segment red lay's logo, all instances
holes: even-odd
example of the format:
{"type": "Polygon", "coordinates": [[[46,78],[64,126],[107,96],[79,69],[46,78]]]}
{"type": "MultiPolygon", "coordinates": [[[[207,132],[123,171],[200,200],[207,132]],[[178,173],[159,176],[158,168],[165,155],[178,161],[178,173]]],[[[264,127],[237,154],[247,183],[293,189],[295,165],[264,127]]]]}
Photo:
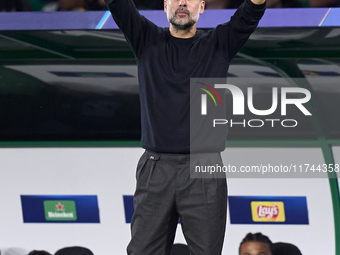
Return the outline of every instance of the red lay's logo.
{"type": "Polygon", "coordinates": [[[284,206],[283,202],[253,201],[252,203],[251,201],[252,217],[254,222],[283,222],[285,221],[285,217],[284,206]]]}
{"type": "Polygon", "coordinates": [[[276,204],[276,206],[265,206],[259,205],[257,209],[257,214],[259,218],[265,217],[268,218],[277,218],[279,214],[279,208],[276,204]]]}

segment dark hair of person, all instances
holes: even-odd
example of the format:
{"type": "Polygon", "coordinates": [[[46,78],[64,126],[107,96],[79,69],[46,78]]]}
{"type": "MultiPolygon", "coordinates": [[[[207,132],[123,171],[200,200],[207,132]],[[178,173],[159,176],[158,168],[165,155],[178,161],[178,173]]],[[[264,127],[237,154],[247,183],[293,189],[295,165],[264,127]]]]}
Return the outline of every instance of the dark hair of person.
{"type": "Polygon", "coordinates": [[[48,252],[43,250],[35,250],[31,251],[28,255],[52,255],[48,252]]]}
{"type": "Polygon", "coordinates": [[[239,255],[241,252],[241,248],[242,244],[249,242],[259,242],[264,243],[269,245],[270,252],[272,253],[273,249],[273,246],[271,240],[266,236],[261,233],[248,233],[243,239],[240,244],[239,249],[239,255]]]}

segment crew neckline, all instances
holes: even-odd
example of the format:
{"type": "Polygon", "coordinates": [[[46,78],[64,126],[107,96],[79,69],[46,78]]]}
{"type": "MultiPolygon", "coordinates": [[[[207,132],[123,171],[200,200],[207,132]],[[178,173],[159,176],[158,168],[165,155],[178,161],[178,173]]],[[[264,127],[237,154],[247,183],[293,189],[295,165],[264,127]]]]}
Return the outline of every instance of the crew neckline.
{"type": "Polygon", "coordinates": [[[193,42],[195,40],[200,36],[201,32],[201,31],[197,29],[195,35],[193,37],[187,38],[174,37],[170,32],[169,28],[166,28],[167,33],[170,39],[177,42],[188,43],[193,42]]]}

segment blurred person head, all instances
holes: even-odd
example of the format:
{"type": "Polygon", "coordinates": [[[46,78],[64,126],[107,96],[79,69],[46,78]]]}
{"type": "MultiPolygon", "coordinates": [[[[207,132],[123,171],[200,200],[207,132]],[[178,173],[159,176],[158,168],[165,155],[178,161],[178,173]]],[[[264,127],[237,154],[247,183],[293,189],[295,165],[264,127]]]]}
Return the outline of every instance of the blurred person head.
{"type": "Polygon", "coordinates": [[[48,252],[43,250],[35,250],[31,251],[28,255],[52,255],[48,252]]]}
{"type": "Polygon", "coordinates": [[[270,239],[266,236],[261,233],[257,233],[253,234],[254,233],[248,233],[243,239],[240,244],[239,249],[239,255],[273,255],[272,250],[272,243],[270,239]]]}
{"type": "Polygon", "coordinates": [[[77,246],[73,246],[75,247],[66,247],[61,249],[57,251],[54,255],[94,255],[91,250],[87,249],[88,248],[77,246]]]}
{"type": "Polygon", "coordinates": [[[302,255],[301,251],[294,245],[289,243],[285,243],[279,242],[277,243],[273,243],[273,255],[302,255]]]}
{"type": "Polygon", "coordinates": [[[167,15],[168,20],[170,23],[170,28],[177,30],[189,30],[194,27],[196,27],[199,16],[201,14],[204,12],[205,2],[204,0],[164,0],[164,10],[167,15]]]}

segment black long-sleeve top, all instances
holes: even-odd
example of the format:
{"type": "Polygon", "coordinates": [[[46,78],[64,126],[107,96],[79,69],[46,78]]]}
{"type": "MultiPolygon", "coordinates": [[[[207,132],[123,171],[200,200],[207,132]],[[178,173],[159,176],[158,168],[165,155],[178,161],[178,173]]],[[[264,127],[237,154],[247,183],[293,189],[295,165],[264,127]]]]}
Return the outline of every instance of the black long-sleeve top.
{"type": "MultiPolygon", "coordinates": [[[[229,22],[222,24],[211,30],[198,30],[192,38],[183,39],[174,37],[170,34],[169,29],[159,27],[141,15],[135,7],[131,0],[105,0],[112,15],[117,25],[121,29],[130,45],[137,59],[139,87],[140,91],[142,137],[141,136],[142,147],[155,152],[172,153],[190,153],[190,78],[205,77],[226,77],[230,62],[256,28],[265,11],[265,4],[255,5],[250,0],[246,0],[235,13],[229,22]]],[[[224,150],[225,141],[222,141],[221,146],[217,146],[217,151],[224,150]]]]}

